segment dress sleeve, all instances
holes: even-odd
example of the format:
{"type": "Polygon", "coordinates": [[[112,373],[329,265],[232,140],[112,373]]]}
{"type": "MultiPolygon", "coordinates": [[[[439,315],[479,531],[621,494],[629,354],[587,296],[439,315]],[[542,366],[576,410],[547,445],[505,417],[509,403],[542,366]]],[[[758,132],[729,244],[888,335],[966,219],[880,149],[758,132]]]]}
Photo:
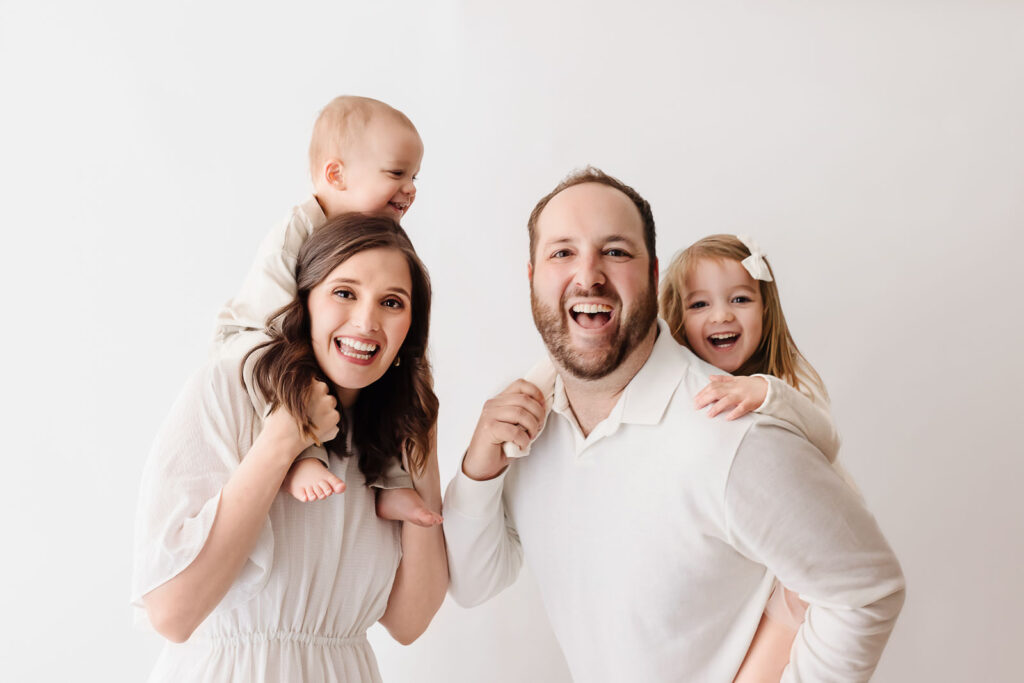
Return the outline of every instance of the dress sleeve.
{"type": "MultiPolygon", "coordinates": [[[[137,622],[146,623],[143,596],[174,577],[191,564],[206,542],[218,509],[222,490],[251,443],[255,413],[239,378],[237,363],[212,363],[191,378],[175,402],[154,442],[143,473],[135,532],[134,570],[131,600],[137,622]]],[[[269,516],[252,552],[234,584],[214,611],[227,611],[250,599],[264,587],[271,568],[274,544],[269,516]]]]}
{"type": "Polygon", "coordinates": [[[489,481],[475,481],[466,476],[460,469],[448,487],[444,501],[444,532],[447,545],[450,580],[450,593],[457,603],[466,608],[483,603],[514,582],[522,564],[522,548],[517,532],[506,518],[502,496],[504,481],[509,469],[489,481]]]}
{"type": "Polygon", "coordinates": [[[370,485],[371,488],[382,489],[398,489],[403,488],[414,489],[412,478],[402,465],[397,457],[392,459],[390,463],[380,479],[375,483],[370,485]]]}
{"type": "Polygon", "coordinates": [[[784,381],[771,375],[757,374],[753,376],[766,379],[769,387],[764,403],[754,411],[788,423],[795,427],[816,448],[823,453],[830,463],[835,463],[840,446],[840,440],[827,405],[823,400],[816,402],[784,381]]]}
{"type": "Polygon", "coordinates": [[[800,628],[782,682],[787,683],[818,681],[867,681],[876,667],[903,603],[905,582],[900,565],[865,504],[807,441],[790,430],[786,425],[765,419],[751,426],[736,453],[728,479],[724,499],[729,541],[740,553],[761,564],[810,605],[800,628]]]}

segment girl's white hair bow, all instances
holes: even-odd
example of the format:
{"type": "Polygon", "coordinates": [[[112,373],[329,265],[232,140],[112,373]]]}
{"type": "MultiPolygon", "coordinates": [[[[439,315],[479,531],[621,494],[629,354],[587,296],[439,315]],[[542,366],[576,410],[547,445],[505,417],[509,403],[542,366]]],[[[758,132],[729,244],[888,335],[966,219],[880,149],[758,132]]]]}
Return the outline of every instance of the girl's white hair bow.
{"type": "Polygon", "coordinates": [[[751,255],[741,261],[741,263],[753,279],[769,282],[773,280],[768,265],[760,248],[752,238],[746,235],[736,235],[736,238],[749,250],[751,255]]]}

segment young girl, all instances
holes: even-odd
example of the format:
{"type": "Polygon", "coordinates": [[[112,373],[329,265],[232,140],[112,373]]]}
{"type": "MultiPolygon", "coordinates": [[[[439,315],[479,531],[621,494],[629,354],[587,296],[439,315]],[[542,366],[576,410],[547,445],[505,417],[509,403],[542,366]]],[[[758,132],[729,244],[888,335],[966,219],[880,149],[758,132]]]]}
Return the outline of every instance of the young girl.
{"type": "MultiPolygon", "coordinates": [[[[795,425],[834,464],[840,443],[829,412],[827,393],[819,376],[802,355],[793,340],[784,317],[770,266],[756,244],[748,238],[720,234],[703,238],[678,254],[666,271],[659,299],[660,316],[666,321],[676,341],[690,348],[698,357],[732,374],[718,375],[695,397],[698,410],[710,405],[708,415],[712,417],[727,412],[726,419],[733,420],[754,410],[795,425]]],[[[807,606],[794,593],[776,584],[746,657],[735,680],[741,682],[779,681],[807,606]]],[[[851,486],[853,482],[840,470],[851,486]]]]}

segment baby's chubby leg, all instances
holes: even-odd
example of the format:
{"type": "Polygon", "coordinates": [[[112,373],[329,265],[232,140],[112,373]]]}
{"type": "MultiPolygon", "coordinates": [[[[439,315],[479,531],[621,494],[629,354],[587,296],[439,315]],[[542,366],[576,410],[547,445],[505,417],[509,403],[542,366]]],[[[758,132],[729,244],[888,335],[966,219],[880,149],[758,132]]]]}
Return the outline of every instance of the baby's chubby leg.
{"type": "Polygon", "coordinates": [[[293,463],[282,483],[282,488],[298,500],[302,502],[309,502],[324,499],[333,494],[343,492],[346,487],[345,483],[335,475],[319,460],[315,458],[302,458],[293,463]]]}
{"type": "Polygon", "coordinates": [[[413,488],[391,488],[387,489],[378,489],[376,493],[376,514],[383,519],[407,522],[424,527],[436,526],[443,521],[441,516],[433,512],[427,507],[418,493],[413,488]]]}

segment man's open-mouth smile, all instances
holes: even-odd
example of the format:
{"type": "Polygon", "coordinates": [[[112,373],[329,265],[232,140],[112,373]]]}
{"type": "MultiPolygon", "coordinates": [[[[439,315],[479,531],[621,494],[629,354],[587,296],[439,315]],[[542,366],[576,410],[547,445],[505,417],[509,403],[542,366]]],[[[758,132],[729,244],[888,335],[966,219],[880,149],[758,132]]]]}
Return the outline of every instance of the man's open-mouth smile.
{"type": "Polygon", "coordinates": [[[580,327],[586,330],[596,331],[601,330],[611,323],[614,317],[614,310],[612,306],[604,303],[576,303],[569,308],[569,313],[574,322],[580,327]]]}

